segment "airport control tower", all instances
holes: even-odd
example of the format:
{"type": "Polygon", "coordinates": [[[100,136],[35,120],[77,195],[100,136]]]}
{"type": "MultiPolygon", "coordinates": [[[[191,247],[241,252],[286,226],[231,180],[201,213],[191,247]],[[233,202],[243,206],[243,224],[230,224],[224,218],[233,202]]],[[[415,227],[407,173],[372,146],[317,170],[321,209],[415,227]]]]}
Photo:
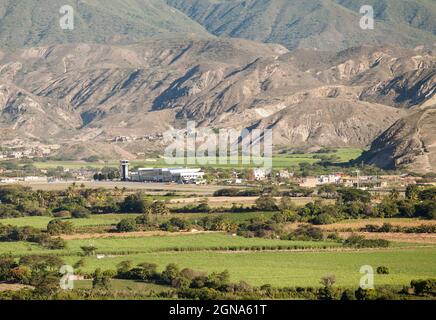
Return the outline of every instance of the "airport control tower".
{"type": "Polygon", "coordinates": [[[127,160],[121,160],[120,163],[120,176],[122,181],[128,181],[129,179],[129,161],[127,160]]]}

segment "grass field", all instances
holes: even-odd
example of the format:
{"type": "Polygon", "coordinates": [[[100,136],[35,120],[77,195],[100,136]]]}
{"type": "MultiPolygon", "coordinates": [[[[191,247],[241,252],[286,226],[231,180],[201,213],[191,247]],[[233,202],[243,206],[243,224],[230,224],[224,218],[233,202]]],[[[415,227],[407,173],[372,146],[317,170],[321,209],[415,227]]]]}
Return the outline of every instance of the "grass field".
{"type": "Polygon", "coordinates": [[[85,258],[85,265],[81,271],[92,273],[97,267],[114,270],[119,262],[129,260],[136,264],[143,262],[157,263],[161,270],[169,263],[176,263],[182,268],[186,267],[207,272],[229,270],[233,281],[243,280],[253,285],[270,284],[276,286],[317,286],[321,277],[333,274],[337,277],[337,286],[357,286],[361,276],[359,270],[362,265],[381,266],[387,266],[390,270],[390,275],[375,275],[376,285],[406,285],[413,279],[436,277],[436,246],[424,246],[406,247],[399,245],[388,249],[376,250],[342,251],[337,243],[309,242],[299,242],[263,239],[249,239],[220,234],[159,236],[139,238],[117,238],[78,240],[69,240],[67,250],[51,251],[44,249],[37,245],[22,242],[8,243],[0,243],[0,254],[11,253],[16,256],[31,254],[53,253],[61,255],[67,263],[72,265],[83,257],[79,254],[81,245],[94,245],[98,252],[106,252],[104,259],[98,259],[94,256],[85,258]],[[278,244],[317,247],[318,251],[213,251],[214,247],[238,246],[246,248],[257,246],[273,246],[278,244]],[[174,251],[174,248],[194,248],[198,251],[174,251]],[[327,251],[322,247],[333,247],[327,251]]]}
{"type": "MultiPolygon", "coordinates": [[[[38,168],[45,169],[55,168],[60,166],[65,168],[76,169],[85,167],[100,168],[105,166],[118,167],[120,162],[112,160],[105,163],[101,162],[67,161],[54,161],[34,162],[33,165],[38,168]]],[[[272,160],[274,168],[280,169],[298,165],[300,163],[315,163],[321,160],[314,158],[317,155],[308,153],[306,154],[274,155],[272,160]]],[[[156,158],[147,160],[137,160],[131,161],[131,167],[160,167],[177,166],[198,167],[199,165],[193,158],[173,159],[176,163],[176,164],[169,165],[164,158],[156,158]]],[[[217,162],[216,164],[207,164],[206,167],[219,168],[237,168],[258,167],[259,164],[251,162],[250,164],[250,159],[239,157],[238,164],[232,164],[235,160],[235,158],[229,157],[227,164],[221,164],[217,162]]],[[[337,150],[337,152],[328,154],[339,158],[339,162],[348,162],[349,160],[358,158],[363,151],[362,149],[352,148],[342,148],[337,150]]]]}
{"type": "Polygon", "coordinates": [[[155,236],[131,238],[128,237],[124,238],[115,237],[111,238],[104,238],[71,240],[67,240],[68,248],[61,250],[47,250],[38,245],[25,242],[0,242],[0,254],[9,253],[18,256],[27,254],[54,253],[61,255],[79,255],[82,251],[79,247],[92,245],[96,247],[98,253],[104,253],[118,255],[145,252],[154,252],[171,251],[183,249],[208,250],[225,247],[237,247],[248,248],[262,246],[268,246],[272,247],[281,246],[295,246],[309,248],[338,247],[340,244],[332,242],[291,241],[274,240],[259,238],[251,238],[235,237],[230,235],[217,233],[211,234],[190,234],[162,236],[155,236]]]}
{"type": "MultiPolygon", "coordinates": [[[[319,286],[319,281],[323,276],[330,275],[336,276],[338,286],[345,286],[358,287],[361,276],[359,272],[361,266],[370,265],[375,269],[379,266],[387,266],[391,273],[387,275],[375,275],[375,285],[408,285],[412,279],[436,277],[436,248],[406,249],[394,249],[379,251],[343,252],[248,252],[231,253],[211,252],[184,252],[180,253],[172,252],[149,253],[137,254],[126,257],[117,257],[99,260],[92,258],[87,258],[84,270],[91,271],[98,267],[105,269],[114,269],[116,264],[124,260],[130,260],[135,264],[143,262],[157,263],[160,269],[170,263],[175,263],[182,267],[187,267],[206,272],[229,270],[232,281],[244,280],[253,285],[269,284],[280,287],[287,286],[319,286]]],[[[66,257],[66,261],[73,264],[77,261],[79,257],[66,257]]]]}
{"type": "MultiPolygon", "coordinates": [[[[310,245],[321,246],[323,243],[289,242],[276,240],[256,239],[248,239],[218,234],[211,235],[196,235],[140,238],[126,239],[110,239],[78,240],[68,241],[69,250],[50,252],[62,255],[66,262],[72,265],[83,257],[77,254],[80,246],[92,244],[102,251],[134,251],[138,253],[108,255],[101,260],[94,257],[85,257],[85,265],[81,271],[92,272],[97,268],[114,270],[119,262],[129,259],[134,264],[145,262],[156,263],[162,270],[168,263],[176,263],[182,268],[187,267],[206,272],[221,271],[228,268],[233,281],[243,280],[253,285],[270,284],[276,286],[317,286],[321,277],[334,274],[337,279],[337,286],[352,286],[356,287],[361,276],[359,272],[360,267],[364,265],[371,265],[374,269],[380,266],[387,266],[390,270],[390,275],[375,275],[376,285],[406,285],[413,279],[436,277],[436,246],[408,248],[396,247],[381,250],[339,251],[296,252],[286,251],[242,251],[232,252],[212,251],[207,249],[215,246],[236,245],[245,246],[268,245],[291,243],[297,245],[310,245]],[[161,251],[172,247],[187,248],[195,247],[202,250],[190,252],[161,251]]],[[[49,253],[36,245],[20,242],[18,243],[0,243],[0,253],[26,254],[49,253]]]]}
{"type": "MultiPolygon", "coordinates": [[[[25,242],[0,242],[0,255],[9,253],[17,257],[30,254],[56,254],[62,257],[67,264],[73,265],[80,259],[85,259],[85,265],[80,270],[91,274],[97,267],[106,270],[115,270],[118,263],[128,260],[135,264],[145,262],[156,263],[161,271],[168,263],[176,263],[181,268],[188,268],[208,272],[229,270],[232,281],[244,280],[253,285],[270,284],[277,287],[290,286],[318,286],[321,277],[335,274],[338,286],[358,288],[360,275],[360,266],[369,265],[375,269],[380,266],[386,266],[391,271],[389,275],[375,275],[375,285],[408,285],[412,279],[436,278],[436,244],[407,243],[393,242],[390,248],[378,249],[344,250],[341,244],[336,242],[312,242],[290,241],[256,238],[245,238],[222,233],[181,234],[175,233],[170,235],[134,237],[123,235],[116,237],[67,240],[67,248],[62,250],[48,250],[36,244],[25,242]],[[95,245],[97,253],[106,255],[99,259],[95,256],[83,257],[81,246],[95,245]]],[[[111,225],[126,217],[133,217],[137,215],[112,214],[108,215],[95,215],[88,219],[71,219],[77,227],[88,226],[111,225]]],[[[53,218],[47,217],[27,217],[0,220],[1,224],[12,224],[21,226],[30,225],[43,228],[53,218]]],[[[114,281],[113,288],[120,290],[140,289],[153,290],[147,284],[141,283],[114,281]]],[[[228,213],[224,215],[235,221],[242,221],[260,214],[250,213],[234,214],[228,213]]],[[[414,224],[421,222],[414,219],[386,219],[382,222],[414,224]]],[[[179,216],[192,220],[201,218],[205,214],[179,214],[179,216]]],[[[363,222],[352,220],[341,222],[341,226],[352,225],[363,222]]],[[[78,286],[86,288],[90,286],[89,281],[79,282],[78,286]]],[[[364,221],[370,223],[380,223],[379,219],[364,221]]]]}

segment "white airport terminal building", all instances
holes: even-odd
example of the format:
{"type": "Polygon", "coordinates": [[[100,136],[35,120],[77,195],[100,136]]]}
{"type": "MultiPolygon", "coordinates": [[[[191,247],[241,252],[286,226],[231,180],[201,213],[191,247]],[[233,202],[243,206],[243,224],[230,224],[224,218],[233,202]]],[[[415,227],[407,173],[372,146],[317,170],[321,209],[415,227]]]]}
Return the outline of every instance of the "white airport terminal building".
{"type": "Polygon", "coordinates": [[[120,160],[120,173],[121,179],[125,181],[146,182],[159,182],[166,183],[170,182],[181,183],[186,183],[197,184],[204,183],[204,172],[199,168],[140,168],[135,171],[129,172],[129,160],[120,160]]]}
{"type": "Polygon", "coordinates": [[[131,173],[130,178],[132,181],[143,182],[165,182],[188,183],[200,183],[203,181],[204,173],[199,168],[195,169],[183,168],[141,168],[136,171],[131,173]]]}

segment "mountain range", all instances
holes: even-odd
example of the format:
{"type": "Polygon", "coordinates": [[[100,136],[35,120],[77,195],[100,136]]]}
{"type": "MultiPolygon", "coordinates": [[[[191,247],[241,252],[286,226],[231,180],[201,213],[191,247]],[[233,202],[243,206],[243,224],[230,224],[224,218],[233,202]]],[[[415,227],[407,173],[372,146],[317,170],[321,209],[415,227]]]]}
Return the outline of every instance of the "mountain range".
{"type": "Polygon", "coordinates": [[[415,171],[435,171],[435,122],[436,61],[433,50],[436,42],[435,5],[433,1],[365,1],[374,5],[376,21],[375,30],[360,30],[359,0],[277,0],[265,1],[128,0],[124,1],[76,0],[69,3],[75,10],[75,30],[63,30],[58,27],[59,9],[66,1],[0,0],[0,130],[2,143],[62,143],[61,155],[75,158],[93,156],[134,158],[137,151],[160,152],[164,146],[162,141],[143,139],[114,144],[117,136],[138,137],[162,133],[171,128],[183,127],[187,120],[195,120],[199,125],[214,128],[273,128],[275,149],[335,147],[371,147],[360,160],[387,168],[407,167],[415,171]]]}

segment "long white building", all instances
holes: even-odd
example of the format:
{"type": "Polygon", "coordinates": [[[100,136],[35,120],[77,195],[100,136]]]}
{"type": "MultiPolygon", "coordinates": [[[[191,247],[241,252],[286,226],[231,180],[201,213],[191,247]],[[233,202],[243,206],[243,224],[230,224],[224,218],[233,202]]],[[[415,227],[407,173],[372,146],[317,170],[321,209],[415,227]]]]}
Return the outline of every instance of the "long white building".
{"type": "Polygon", "coordinates": [[[200,168],[192,168],[194,169],[186,168],[141,168],[136,171],[131,173],[130,177],[132,181],[145,182],[165,182],[188,183],[200,183],[203,181],[204,173],[200,168]]]}

